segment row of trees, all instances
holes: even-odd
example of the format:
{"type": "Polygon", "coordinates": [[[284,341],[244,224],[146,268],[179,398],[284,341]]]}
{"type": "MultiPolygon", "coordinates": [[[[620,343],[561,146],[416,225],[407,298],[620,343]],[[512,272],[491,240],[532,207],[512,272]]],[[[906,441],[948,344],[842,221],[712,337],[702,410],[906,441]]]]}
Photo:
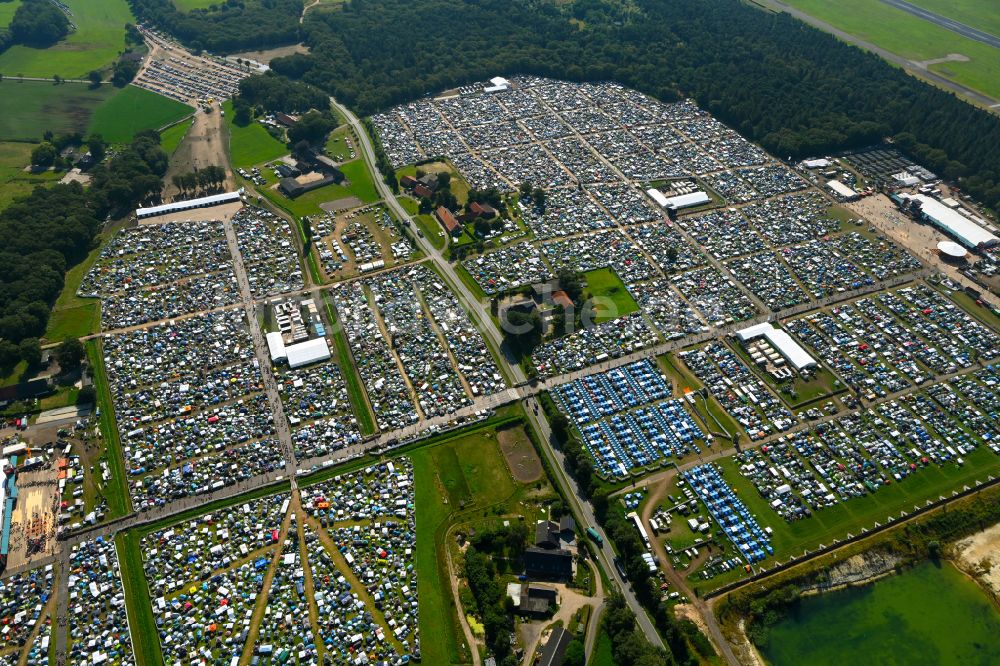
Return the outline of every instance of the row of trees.
{"type": "Polygon", "coordinates": [[[303,0],[229,0],[207,8],[181,12],[171,0],[130,0],[130,4],[136,17],[159,25],[196,51],[205,50],[221,53],[250,49],[254,50],[290,44],[299,41],[299,21],[303,8],[303,0]]]}
{"type": "Polygon", "coordinates": [[[93,240],[106,216],[126,211],[137,203],[159,195],[162,185],[161,178],[167,167],[167,157],[159,146],[159,136],[154,130],[138,133],[131,144],[105,163],[93,168],[91,186],[86,190],[77,182],[36,188],[28,195],[17,199],[0,213],[0,238],[5,239],[0,254],[0,337],[9,353],[12,345],[18,346],[20,358],[30,361],[34,356],[35,339],[44,334],[52,304],[62,289],[66,268],[81,261],[92,247],[93,240]]]}
{"type": "Polygon", "coordinates": [[[487,648],[492,652],[500,666],[517,666],[518,660],[512,652],[509,637],[514,627],[509,600],[506,596],[504,586],[490,557],[470,545],[465,552],[464,561],[465,575],[471,592],[475,600],[479,616],[483,623],[487,648]]]}
{"type": "Polygon", "coordinates": [[[210,165],[201,169],[182,174],[175,174],[171,176],[171,182],[180,192],[184,196],[195,194],[199,195],[210,194],[220,191],[225,181],[226,173],[222,166],[210,165]]]}
{"type": "Polygon", "coordinates": [[[582,3],[562,4],[524,0],[446,0],[362,2],[355,0],[339,11],[308,13],[303,24],[311,54],[275,59],[271,64],[275,72],[313,83],[365,115],[440,90],[501,74],[527,73],[572,80],[616,80],[667,102],[690,96],[722,120],[778,156],[795,158],[868,145],[889,136],[923,164],[949,178],[961,178],[965,190],[992,206],[1000,206],[1000,119],[886,64],[880,57],[850,46],[783,13],[773,15],[736,0],[704,0],[698,3],[633,0],[628,15],[618,15],[605,3],[591,1],[583,7],[587,22],[571,22],[582,3]]]}

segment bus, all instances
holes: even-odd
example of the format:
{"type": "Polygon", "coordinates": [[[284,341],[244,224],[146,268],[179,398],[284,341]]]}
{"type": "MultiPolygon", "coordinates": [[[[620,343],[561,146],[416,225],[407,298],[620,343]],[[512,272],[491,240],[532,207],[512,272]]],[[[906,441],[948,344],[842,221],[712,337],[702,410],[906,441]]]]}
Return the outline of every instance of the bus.
{"type": "Polygon", "coordinates": [[[603,539],[594,527],[589,527],[586,531],[588,537],[595,542],[600,546],[603,546],[603,539]]]}

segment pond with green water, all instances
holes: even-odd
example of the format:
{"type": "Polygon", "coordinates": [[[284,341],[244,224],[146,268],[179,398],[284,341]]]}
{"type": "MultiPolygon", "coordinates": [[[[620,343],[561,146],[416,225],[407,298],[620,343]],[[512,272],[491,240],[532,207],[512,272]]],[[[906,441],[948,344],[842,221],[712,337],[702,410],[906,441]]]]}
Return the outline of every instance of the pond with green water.
{"type": "Polygon", "coordinates": [[[949,563],[936,564],[929,562],[870,585],[806,598],[768,633],[766,644],[758,647],[764,658],[773,666],[833,666],[874,664],[983,666],[1000,664],[1000,614],[980,588],[949,563]]]}

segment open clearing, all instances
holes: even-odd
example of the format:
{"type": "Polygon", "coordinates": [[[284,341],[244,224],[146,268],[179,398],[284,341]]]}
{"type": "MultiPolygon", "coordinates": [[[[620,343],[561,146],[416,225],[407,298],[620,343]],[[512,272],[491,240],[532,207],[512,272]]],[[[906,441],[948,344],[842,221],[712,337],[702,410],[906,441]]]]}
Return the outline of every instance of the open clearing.
{"type": "Polygon", "coordinates": [[[628,292],[624,284],[614,271],[609,268],[602,268],[582,273],[587,285],[586,289],[591,298],[597,299],[594,306],[595,318],[595,323],[599,323],[627,315],[638,310],[639,306],[628,292]]]}
{"type": "Polygon", "coordinates": [[[968,572],[977,572],[977,576],[983,584],[991,589],[995,595],[1000,595],[1000,524],[997,524],[959,542],[954,546],[962,569],[968,572]]]}
{"type": "Polygon", "coordinates": [[[94,109],[114,95],[118,90],[110,86],[104,86],[94,89],[85,84],[69,83],[58,85],[46,82],[19,81],[7,78],[0,82],[0,140],[40,141],[44,130],[50,130],[57,134],[62,134],[75,131],[86,132],[94,109]]]}
{"type": "Polygon", "coordinates": [[[9,25],[13,18],[14,14],[21,3],[21,0],[11,0],[11,1],[0,3],[0,28],[4,29],[9,25]]]}
{"type": "Polygon", "coordinates": [[[124,143],[130,141],[134,134],[144,129],[158,129],[179,120],[193,112],[191,107],[163,96],[138,87],[129,85],[101,104],[94,111],[87,132],[101,134],[106,141],[114,143],[124,143]]]}
{"type": "Polygon", "coordinates": [[[287,147],[269,134],[264,126],[257,122],[252,122],[245,126],[239,126],[233,123],[233,113],[231,100],[222,105],[226,113],[226,126],[229,131],[229,145],[231,161],[233,168],[248,168],[261,163],[279,158],[289,152],[287,147]]]}
{"type": "Polygon", "coordinates": [[[543,471],[542,465],[538,455],[522,428],[511,428],[497,431],[497,440],[507,465],[515,479],[522,483],[529,483],[541,478],[543,471]]]}
{"type": "Polygon", "coordinates": [[[136,22],[126,0],[61,0],[72,12],[71,20],[77,27],[66,39],[46,49],[40,49],[16,45],[0,54],[0,71],[7,76],[52,77],[55,73],[65,78],[84,78],[90,70],[106,68],[125,47],[125,24],[136,22]]]}
{"type": "Polygon", "coordinates": [[[943,57],[951,53],[959,53],[969,58],[969,62],[950,62],[929,66],[931,71],[1000,100],[1000,51],[985,44],[969,39],[881,2],[869,0],[843,0],[833,3],[822,0],[785,0],[786,3],[835,27],[905,58],[917,62],[943,57]]]}
{"type": "Polygon", "coordinates": [[[6,142],[0,142],[0,207],[6,207],[15,198],[29,194],[35,186],[57,182],[62,175],[51,171],[34,174],[23,170],[30,163],[30,156],[35,145],[26,143],[6,142]]]}

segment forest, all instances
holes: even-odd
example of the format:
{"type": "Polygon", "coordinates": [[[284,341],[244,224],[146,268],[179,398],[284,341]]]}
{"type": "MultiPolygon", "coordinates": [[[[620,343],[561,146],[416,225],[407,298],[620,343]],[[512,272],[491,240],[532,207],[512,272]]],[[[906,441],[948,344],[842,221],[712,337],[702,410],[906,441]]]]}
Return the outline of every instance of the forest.
{"type": "Polygon", "coordinates": [[[25,0],[17,8],[6,31],[0,37],[0,52],[15,44],[21,44],[44,49],[67,36],[70,30],[70,22],[61,10],[47,0],[25,0]]]}
{"type": "Polygon", "coordinates": [[[497,75],[532,74],[571,80],[616,80],[667,102],[689,96],[716,116],[781,158],[796,158],[866,146],[890,137],[920,163],[950,179],[962,181],[963,189],[993,208],[1000,207],[1000,119],[898,70],[876,56],[846,44],[787,15],[769,13],[734,0],[636,0],[627,4],[592,0],[556,4],[545,0],[426,0],[417,4],[400,0],[353,0],[340,10],[307,14],[303,28],[311,53],[272,60],[274,71],[321,87],[364,115],[435,92],[497,75]]]}
{"type": "Polygon", "coordinates": [[[221,53],[252,49],[261,49],[294,43],[299,40],[299,20],[303,7],[303,0],[229,0],[205,9],[197,9],[186,12],[179,11],[171,0],[129,0],[133,12],[137,18],[156,24],[196,51],[205,50],[221,53]]]}
{"type": "Polygon", "coordinates": [[[104,218],[110,213],[119,214],[137,203],[159,194],[168,159],[159,146],[159,136],[154,130],[138,133],[130,145],[119,152],[105,164],[98,165],[91,172],[92,182],[86,190],[79,183],[59,184],[48,187],[36,187],[31,194],[16,200],[0,213],[0,236],[5,242],[0,251],[0,360],[8,365],[18,357],[13,350],[23,346],[26,355],[30,353],[33,340],[44,333],[52,304],[62,289],[66,269],[82,260],[90,250],[104,218]]]}

